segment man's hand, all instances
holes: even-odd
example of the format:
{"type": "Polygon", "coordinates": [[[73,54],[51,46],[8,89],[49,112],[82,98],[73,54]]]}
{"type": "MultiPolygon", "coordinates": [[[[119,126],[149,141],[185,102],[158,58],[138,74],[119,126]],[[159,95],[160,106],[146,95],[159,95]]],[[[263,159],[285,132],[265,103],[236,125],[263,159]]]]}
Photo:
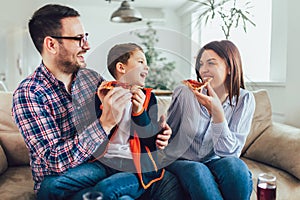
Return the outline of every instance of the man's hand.
{"type": "Polygon", "coordinates": [[[130,91],[121,87],[116,87],[112,89],[111,89],[105,96],[99,92],[97,93],[103,105],[102,114],[100,118],[100,122],[103,128],[106,132],[108,134],[109,134],[111,129],[118,123],[119,123],[123,115],[125,108],[128,104],[127,103],[131,101],[132,95],[130,91]]]}
{"type": "Polygon", "coordinates": [[[160,118],[160,126],[162,130],[157,136],[156,145],[160,150],[164,149],[168,144],[168,142],[171,136],[172,132],[171,128],[169,126],[166,122],[165,115],[162,115],[160,118]]]}

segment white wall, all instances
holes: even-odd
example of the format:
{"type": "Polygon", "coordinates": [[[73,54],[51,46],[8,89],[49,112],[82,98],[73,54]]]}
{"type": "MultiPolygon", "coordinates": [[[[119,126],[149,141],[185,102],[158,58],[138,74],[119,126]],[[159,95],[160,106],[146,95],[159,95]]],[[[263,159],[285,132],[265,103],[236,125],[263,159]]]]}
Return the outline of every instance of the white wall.
{"type": "Polygon", "coordinates": [[[300,122],[299,118],[300,114],[300,95],[298,89],[300,82],[299,50],[300,42],[300,26],[299,22],[300,16],[298,9],[300,6],[300,1],[296,0],[290,0],[286,1],[278,0],[272,0],[273,8],[272,31],[271,65],[271,67],[277,69],[272,71],[274,72],[273,77],[276,77],[276,73],[282,73],[286,74],[286,81],[284,82],[272,84],[272,83],[255,84],[255,89],[264,88],[268,90],[271,101],[273,113],[273,120],[295,126],[300,128],[300,122]]]}
{"type": "Polygon", "coordinates": [[[299,91],[300,79],[300,59],[299,55],[300,51],[299,49],[300,45],[300,26],[299,22],[300,16],[299,9],[300,5],[300,1],[296,0],[288,0],[288,7],[287,5],[288,14],[287,49],[287,67],[286,92],[285,104],[286,110],[286,123],[300,127],[300,95],[299,91]]]}

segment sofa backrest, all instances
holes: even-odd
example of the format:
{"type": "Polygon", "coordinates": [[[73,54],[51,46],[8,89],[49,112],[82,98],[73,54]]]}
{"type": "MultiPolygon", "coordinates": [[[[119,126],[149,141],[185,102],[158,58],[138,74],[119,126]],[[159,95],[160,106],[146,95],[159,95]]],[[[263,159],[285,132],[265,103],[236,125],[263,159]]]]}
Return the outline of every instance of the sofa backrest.
{"type": "MultiPolygon", "coordinates": [[[[12,96],[12,92],[0,92],[0,144],[3,148],[6,154],[9,165],[20,165],[29,163],[28,151],[26,147],[22,136],[19,132],[17,127],[13,121],[11,116],[12,96]]],[[[242,153],[243,154],[256,139],[270,126],[272,122],[271,118],[272,114],[271,106],[268,94],[266,90],[258,90],[253,92],[256,102],[256,106],[251,128],[251,130],[248,136],[244,147],[242,153]]],[[[166,113],[171,101],[171,96],[157,96],[159,113],[158,112],[159,116],[166,113]]]]}
{"type": "Polygon", "coordinates": [[[167,115],[167,111],[170,105],[171,101],[171,96],[157,96],[158,113],[158,120],[162,114],[167,115]]]}
{"type": "Polygon", "coordinates": [[[0,90],[0,131],[3,130],[10,131],[14,131],[18,130],[18,129],[15,123],[13,122],[11,114],[12,102],[12,93],[10,92],[1,92],[0,90]]]}

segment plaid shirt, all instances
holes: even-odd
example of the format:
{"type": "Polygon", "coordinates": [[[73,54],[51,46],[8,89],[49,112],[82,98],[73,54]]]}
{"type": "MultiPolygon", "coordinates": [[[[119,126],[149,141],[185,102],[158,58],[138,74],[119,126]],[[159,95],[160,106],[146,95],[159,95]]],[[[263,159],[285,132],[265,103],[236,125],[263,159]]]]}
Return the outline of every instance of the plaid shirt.
{"type": "Polygon", "coordinates": [[[89,160],[97,149],[107,138],[107,136],[96,116],[95,107],[95,93],[97,86],[104,79],[97,73],[88,69],[80,69],[74,76],[71,88],[71,93],[68,93],[63,83],[54,77],[42,63],[31,76],[22,81],[14,93],[13,100],[13,117],[23,136],[30,153],[30,163],[35,184],[34,189],[38,190],[45,175],[58,175],[89,160]]]}

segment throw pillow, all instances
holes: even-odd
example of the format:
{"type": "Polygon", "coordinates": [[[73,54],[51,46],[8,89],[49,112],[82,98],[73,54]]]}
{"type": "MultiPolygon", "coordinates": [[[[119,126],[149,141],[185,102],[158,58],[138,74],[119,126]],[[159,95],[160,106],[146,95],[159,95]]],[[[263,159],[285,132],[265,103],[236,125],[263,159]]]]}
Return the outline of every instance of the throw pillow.
{"type": "Polygon", "coordinates": [[[300,179],[300,161],[299,157],[300,153],[300,129],[291,126],[275,123],[263,133],[250,147],[244,155],[244,156],[253,160],[259,161],[264,163],[278,168],[283,170],[300,179]]]}
{"type": "Polygon", "coordinates": [[[250,132],[247,138],[246,142],[242,151],[242,156],[245,152],[258,137],[262,134],[265,129],[271,125],[272,121],[272,112],[271,105],[267,91],[268,90],[260,89],[262,90],[253,91],[253,96],[254,94],[256,106],[253,118],[250,132]]]}

